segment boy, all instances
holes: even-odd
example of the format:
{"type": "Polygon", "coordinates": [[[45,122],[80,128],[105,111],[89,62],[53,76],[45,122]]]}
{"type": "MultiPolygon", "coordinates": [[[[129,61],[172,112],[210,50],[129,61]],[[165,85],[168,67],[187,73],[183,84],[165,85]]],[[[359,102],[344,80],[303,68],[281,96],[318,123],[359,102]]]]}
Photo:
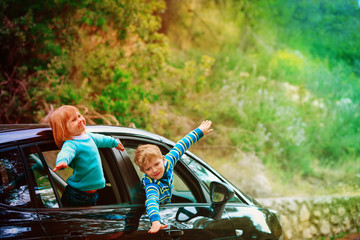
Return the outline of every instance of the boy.
{"type": "Polygon", "coordinates": [[[163,156],[160,150],[157,146],[151,144],[141,145],[136,149],[134,160],[137,165],[144,174],[142,181],[146,194],[145,206],[152,225],[148,233],[155,233],[167,227],[167,225],[163,225],[160,221],[159,208],[159,204],[167,203],[171,201],[173,185],[173,171],[176,163],[191,145],[192,145],[205,135],[213,131],[210,127],[212,122],[208,120],[202,122],[200,126],[188,134],[182,139],[171,149],[169,153],[163,156]]]}

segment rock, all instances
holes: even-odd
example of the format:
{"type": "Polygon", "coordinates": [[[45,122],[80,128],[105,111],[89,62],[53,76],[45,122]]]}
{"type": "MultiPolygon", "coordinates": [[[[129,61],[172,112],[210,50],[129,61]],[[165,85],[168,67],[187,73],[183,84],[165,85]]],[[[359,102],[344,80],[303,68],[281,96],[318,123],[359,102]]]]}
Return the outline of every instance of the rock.
{"type": "Polygon", "coordinates": [[[317,210],[316,209],[313,213],[313,214],[316,218],[320,218],[321,216],[321,212],[317,210]]]}
{"type": "Polygon", "coordinates": [[[338,209],[338,212],[339,216],[344,216],[346,212],[345,208],[341,207],[338,209]]]}
{"type": "Polygon", "coordinates": [[[312,239],[313,236],[311,232],[310,228],[308,228],[304,230],[302,235],[304,239],[312,239]]]}
{"type": "Polygon", "coordinates": [[[333,229],[333,233],[338,234],[341,232],[341,228],[339,227],[334,227],[333,229]]]}
{"type": "Polygon", "coordinates": [[[324,208],[323,211],[323,213],[327,215],[327,213],[328,215],[330,211],[329,208],[324,208]]]}
{"type": "Polygon", "coordinates": [[[330,217],[330,222],[335,225],[339,223],[339,218],[337,216],[333,215],[330,217]]]}
{"type": "Polygon", "coordinates": [[[322,220],[320,224],[320,230],[321,234],[325,235],[326,236],[331,233],[331,228],[329,222],[325,220],[322,220]]]}
{"type": "Polygon", "coordinates": [[[290,212],[295,212],[297,209],[297,203],[296,205],[295,201],[290,201],[289,200],[288,205],[287,207],[290,212]]]}
{"type": "Polygon", "coordinates": [[[305,204],[303,204],[300,210],[300,217],[299,215],[300,222],[304,222],[309,220],[310,218],[310,213],[308,209],[305,204]]]}
{"type": "Polygon", "coordinates": [[[316,236],[318,232],[318,231],[315,226],[311,225],[313,226],[310,226],[310,231],[313,236],[316,236]]]}
{"type": "MultiPolygon", "coordinates": [[[[346,199],[341,197],[331,197],[297,198],[292,197],[267,200],[271,206],[280,213],[283,227],[283,234],[284,240],[324,239],[331,239],[344,233],[353,232],[358,232],[358,230],[360,219],[360,196],[346,199]]],[[[262,202],[267,201],[264,198],[262,202]]]]}
{"type": "Polygon", "coordinates": [[[291,229],[289,229],[284,232],[285,238],[286,239],[293,239],[293,237],[291,229]]]}
{"type": "Polygon", "coordinates": [[[347,231],[351,229],[351,223],[349,218],[347,217],[345,217],[343,223],[343,227],[345,231],[347,231]]]}
{"type": "Polygon", "coordinates": [[[314,226],[311,226],[309,227],[303,231],[303,238],[306,239],[313,239],[313,237],[315,237],[318,231],[317,230],[314,226]]]}

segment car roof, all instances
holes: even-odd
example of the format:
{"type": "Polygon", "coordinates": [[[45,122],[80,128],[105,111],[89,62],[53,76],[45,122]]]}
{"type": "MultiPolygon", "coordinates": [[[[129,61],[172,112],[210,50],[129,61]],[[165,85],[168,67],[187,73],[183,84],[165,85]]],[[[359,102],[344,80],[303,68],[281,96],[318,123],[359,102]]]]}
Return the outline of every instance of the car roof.
{"type": "MultiPolygon", "coordinates": [[[[29,142],[36,140],[49,140],[53,139],[52,131],[49,125],[43,124],[0,124],[0,146],[11,144],[14,144],[14,142],[20,142],[24,143],[29,142]]],[[[125,136],[131,136],[144,138],[163,142],[167,144],[173,144],[173,142],[161,136],[144,130],[133,128],[116,126],[104,125],[87,125],[86,128],[89,132],[100,133],[104,133],[125,136]]]]}

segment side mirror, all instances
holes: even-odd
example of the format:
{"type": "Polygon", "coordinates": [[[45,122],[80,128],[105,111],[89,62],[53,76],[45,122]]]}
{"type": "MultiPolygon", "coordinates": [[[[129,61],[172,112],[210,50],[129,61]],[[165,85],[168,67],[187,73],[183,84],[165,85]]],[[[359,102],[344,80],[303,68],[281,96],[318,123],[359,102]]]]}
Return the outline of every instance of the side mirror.
{"type": "Polygon", "coordinates": [[[210,209],[207,207],[196,207],[190,206],[184,207],[180,207],[177,212],[176,217],[176,221],[181,222],[186,222],[199,216],[203,216],[208,218],[212,218],[215,220],[220,220],[225,207],[225,204],[234,196],[234,192],[232,188],[226,184],[221,182],[214,182],[216,181],[210,183],[210,189],[211,205],[210,209]]]}
{"type": "Polygon", "coordinates": [[[216,220],[221,219],[221,217],[225,207],[225,204],[234,196],[234,192],[232,188],[226,184],[224,183],[214,181],[210,183],[210,194],[212,203],[213,217],[216,220]]]}

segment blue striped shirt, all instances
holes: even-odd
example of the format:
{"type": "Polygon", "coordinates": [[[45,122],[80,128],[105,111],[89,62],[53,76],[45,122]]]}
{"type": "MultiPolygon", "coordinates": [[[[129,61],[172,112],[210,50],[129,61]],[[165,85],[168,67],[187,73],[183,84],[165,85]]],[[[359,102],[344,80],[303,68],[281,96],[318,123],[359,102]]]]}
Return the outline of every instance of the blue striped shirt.
{"type": "Polygon", "coordinates": [[[165,157],[165,170],[164,174],[162,178],[158,180],[153,179],[149,177],[145,174],[143,177],[142,182],[145,188],[146,196],[146,200],[145,204],[147,211],[149,217],[151,222],[156,221],[160,221],[159,208],[159,204],[169,203],[171,201],[173,186],[173,173],[175,165],[188,148],[204,136],[203,132],[198,128],[188,134],[183,138],[179,141],[176,144],[165,157]]]}

